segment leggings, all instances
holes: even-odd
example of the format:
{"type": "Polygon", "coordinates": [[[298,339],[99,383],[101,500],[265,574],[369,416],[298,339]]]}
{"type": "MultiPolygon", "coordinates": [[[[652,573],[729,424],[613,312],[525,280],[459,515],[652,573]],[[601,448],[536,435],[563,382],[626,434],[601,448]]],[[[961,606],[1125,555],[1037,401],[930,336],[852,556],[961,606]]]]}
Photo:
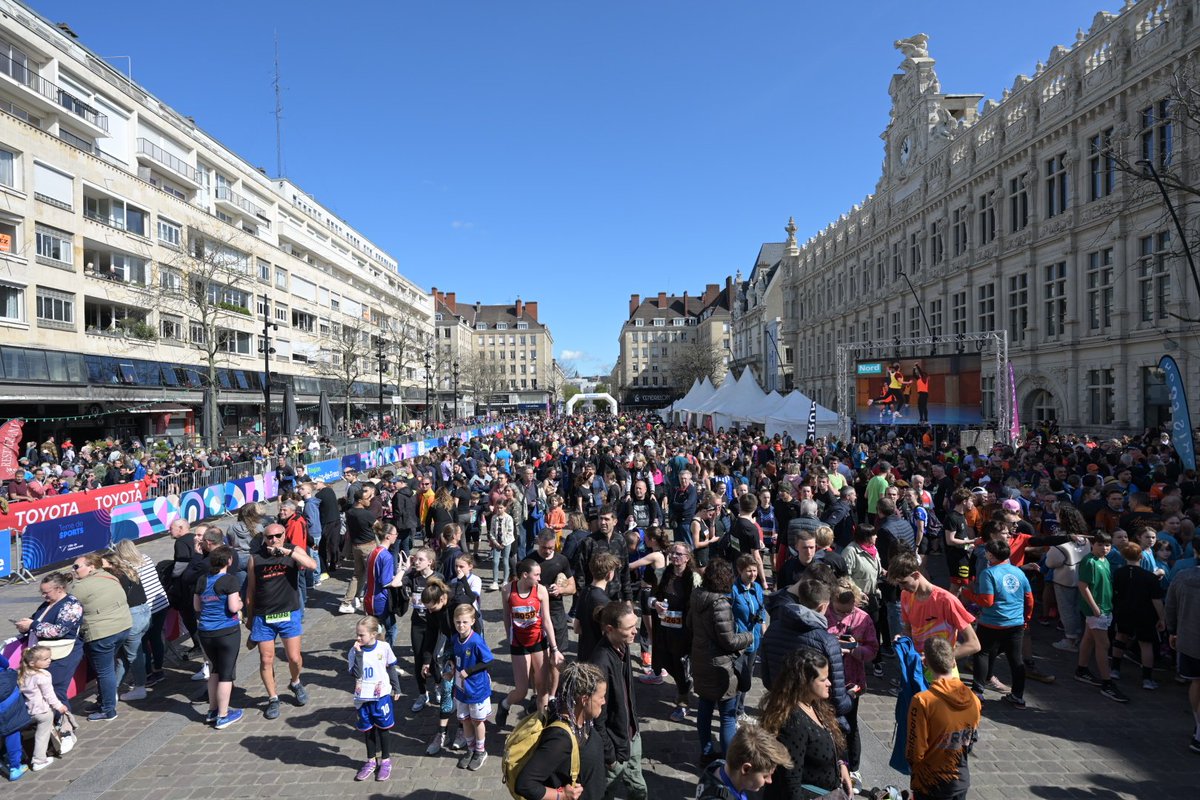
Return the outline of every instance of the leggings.
{"type": "Polygon", "coordinates": [[[663,628],[656,620],[653,630],[652,668],[656,671],[665,670],[677,685],[677,704],[686,704],[691,690],[690,670],[684,660],[688,655],[685,639],[681,632],[663,628]]]}
{"type": "Polygon", "coordinates": [[[846,718],[849,730],[847,737],[847,757],[848,767],[851,772],[859,771],[861,756],[861,742],[858,717],[860,695],[852,698],[852,707],[846,718]]]}
{"type": "Polygon", "coordinates": [[[375,759],[378,752],[378,757],[385,760],[390,758],[390,729],[385,729],[375,727],[365,732],[365,739],[367,751],[367,757],[368,761],[375,759]]]}
{"type": "Polygon", "coordinates": [[[142,653],[144,660],[146,673],[162,671],[165,652],[165,645],[163,635],[164,624],[170,608],[169,606],[151,614],[150,626],[142,643],[142,653]]]}
{"type": "Polygon", "coordinates": [[[425,618],[416,616],[415,611],[411,619],[410,640],[414,658],[415,676],[419,693],[427,692],[426,678],[422,673],[422,668],[428,664],[433,668],[433,652],[435,641],[425,641],[430,638],[427,634],[428,624],[425,618]]]}

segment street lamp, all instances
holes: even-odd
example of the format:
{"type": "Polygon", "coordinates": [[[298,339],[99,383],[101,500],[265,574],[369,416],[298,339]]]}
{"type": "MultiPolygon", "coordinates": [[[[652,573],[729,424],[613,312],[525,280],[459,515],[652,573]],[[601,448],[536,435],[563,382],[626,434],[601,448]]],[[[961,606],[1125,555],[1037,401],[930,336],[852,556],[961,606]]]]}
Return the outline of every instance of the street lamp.
{"type": "Polygon", "coordinates": [[[270,433],[269,427],[270,419],[271,393],[271,377],[270,356],[277,351],[270,344],[271,338],[270,331],[279,329],[277,325],[270,320],[270,306],[269,297],[265,292],[262,296],[264,301],[263,306],[263,328],[262,339],[259,350],[264,355],[264,384],[263,388],[264,398],[263,423],[263,432],[264,441],[269,441],[270,433]]]}
{"type": "Polygon", "coordinates": [[[388,367],[388,363],[385,357],[385,341],[383,337],[378,337],[377,342],[378,376],[379,377],[378,392],[378,406],[379,428],[382,433],[384,426],[384,390],[383,385],[384,375],[388,367]]]}
{"type": "Polygon", "coordinates": [[[432,385],[431,387],[432,353],[427,350],[424,354],[425,382],[425,426],[428,427],[431,419],[430,414],[430,404],[432,385]]]}
{"type": "Polygon", "coordinates": [[[460,368],[459,363],[456,358],[452,363],[453,390],[454,400],[454,412],[453,416],[454,420],[459,420],[458,392],[458,384],[460,372],[460,368]]]}

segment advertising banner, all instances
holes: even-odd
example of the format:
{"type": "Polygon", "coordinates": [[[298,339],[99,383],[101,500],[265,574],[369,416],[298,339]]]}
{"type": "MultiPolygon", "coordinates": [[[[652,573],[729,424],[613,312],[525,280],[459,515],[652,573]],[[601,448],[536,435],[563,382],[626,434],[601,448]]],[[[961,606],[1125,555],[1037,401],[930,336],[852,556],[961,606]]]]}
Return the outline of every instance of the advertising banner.
{"type": "Polygon", "coordinates": [[[32,571],[108,547],[111,541],[110,525],[111,517],[107,510],[84,513],[27,525],[22,537],[22,560],[25,568],[32,571]]]}
{"type": "Polygon", "coordinates": [[[12,531],[8,529],[0,529],[0,579],[11,576],[12,568],[11,558],[12,550],[12,531]]]}
{"type": "Polygon", "coordinates": [[[120,505],[146,500],[146,494],[142,482],[133,482],[87,491],[76,492],[32,501],[13,503],[9,505],[9,513],[0,515],[0,528],[11,528],[19,532],[30,525],[100,510],[110,512],[120,505]]]}
{"type": "Polygon", "coordinates": [[[24,420],[12,419],[0,426],[0,480],[6,481],[12,479],[19,467],[20,449],[24,420]]]}
{"type": "Polygon", "coordinates": [[[1182,375],[1173,357],[1165,355],[1160,359],[1159,367],[1164,373],[1169,399],[1172,418],[1171,427],[1171,443],[1185,468],[1195,470],[1196,466],[1195,448],[1188,404],[1182,375]]]}
{"type": "Polygon", "coordinates": [[[341,459],[332,459],[313,463],[306,466],[306,472],[311,479],[315,480],[322,480],[328,482],[339,480],[341,477],[341,459]]]}
{"type": "Polygon", "coordinates": [[[981,356],[975,353],[886,360],[864,360],[856,363],[856,417],[859,424],[906,425],[930,424],[965,426],[982,424],[981,356]]]}
{"type": "Polygon", "coordinates": [[[113,543],[129,538],[134,540],[168,532],[171,524],[179,515],[179,506],[168,497],[160,497],[117,507],[112,513],[110,525],[113,543]]]}

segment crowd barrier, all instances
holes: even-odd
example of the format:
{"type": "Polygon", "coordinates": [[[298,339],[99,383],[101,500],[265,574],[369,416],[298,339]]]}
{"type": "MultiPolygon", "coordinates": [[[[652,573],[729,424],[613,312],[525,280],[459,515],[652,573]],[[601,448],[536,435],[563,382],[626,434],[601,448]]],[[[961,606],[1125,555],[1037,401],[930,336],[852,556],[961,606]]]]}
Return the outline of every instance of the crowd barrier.
{"type": "MultiPolygon", "coordinates": [[[[8,529],[20,542],[20,564],[31,573],[106,547],[125,539],[142,539],[166,533],[174,520],[181,517],[192,523],[233,512],[247,503],[270,501],[279,495],[279,484],[274,470],[259,474],[227,480],[181,492],[177,495],[155,497],[141,481],[10,505],[8,513],[0,515],[0,553],[8,554],[2,533],[8,529]]],[[[397,444],[383,444],[375,448],[307,465],[305,469],[310,478],[337,481],[346,467],[362,471],[405,461],[447,444],[453,438],[469,438],[491,435],[503,429],[503,424],[445,431],[438,437],[397,444]]],[[[0,557],[0,579],[9,575],[16,566],[13,559],[0,557]]]]}

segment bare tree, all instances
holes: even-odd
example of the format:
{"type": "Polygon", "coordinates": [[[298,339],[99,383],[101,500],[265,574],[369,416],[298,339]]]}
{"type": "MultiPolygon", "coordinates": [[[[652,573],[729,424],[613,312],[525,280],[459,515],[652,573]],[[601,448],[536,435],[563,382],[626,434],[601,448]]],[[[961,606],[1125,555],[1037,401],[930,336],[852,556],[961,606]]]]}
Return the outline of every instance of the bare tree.
{"type": "Polygon", "coordinates": [[[724,351],[718,348],[700,341],[699,337],[693,337],[690,341],[677,347],[667,365],[667,376],[672,386],[685,389],[695,381],[706,377],[715,384],[719,383],[719,378],[725,371],[724,351]]]}
{"type": "Polygon", "coordinates": [[[159,303],[161,311],[178,313],[185,321],[178,322],[178,335],[200,351],[204,364],[203,382],[209,395],[205,407],[207,416],[203,424],[207,446],[216,446],[218,425],[217,402],[219,389],[218,366],[233,354],[252,355],[253,334],[238,327],[252,322],[251,257],[240,245],[241,235],[224,230],[188,228],[176,257],[163,263],[159,269],[159,303]]]}
{"type": "Polygon", "coordinates": [[[422,325],[419,319],[412,315],[404,315],[396,318],[389,318],[383,327],[382,334],[388,354],[395,367],[394,373],[397,394],[403,404],[403,380],[413,380],[418,367],[423,366],[423,357],[428,335],[428,325],[422,325]]]}
{"type": "Polygon", "coordinates": [[[460,360],[460,380],[462,385],[470,387],[473,391],[477,410],[481,399],[489,413],[493,395],[500,391],[504,384],[505,377],[499,364],[490,360],[481,353],[473,353],[460,360]]]}
{"type": "Polygon", "coordinates": [[[345,424],[348,430],[352,417],[352,400],[354,384],[367,374],[371,374],[376,367],[375,360],[377,356],[378,328],[366,320],[348,317],[331,324],[329,334],[321,337],[321,357],[311,365],[317,373],[336,379],[339,391],[343,393],[345,401],[345,424]]]}

